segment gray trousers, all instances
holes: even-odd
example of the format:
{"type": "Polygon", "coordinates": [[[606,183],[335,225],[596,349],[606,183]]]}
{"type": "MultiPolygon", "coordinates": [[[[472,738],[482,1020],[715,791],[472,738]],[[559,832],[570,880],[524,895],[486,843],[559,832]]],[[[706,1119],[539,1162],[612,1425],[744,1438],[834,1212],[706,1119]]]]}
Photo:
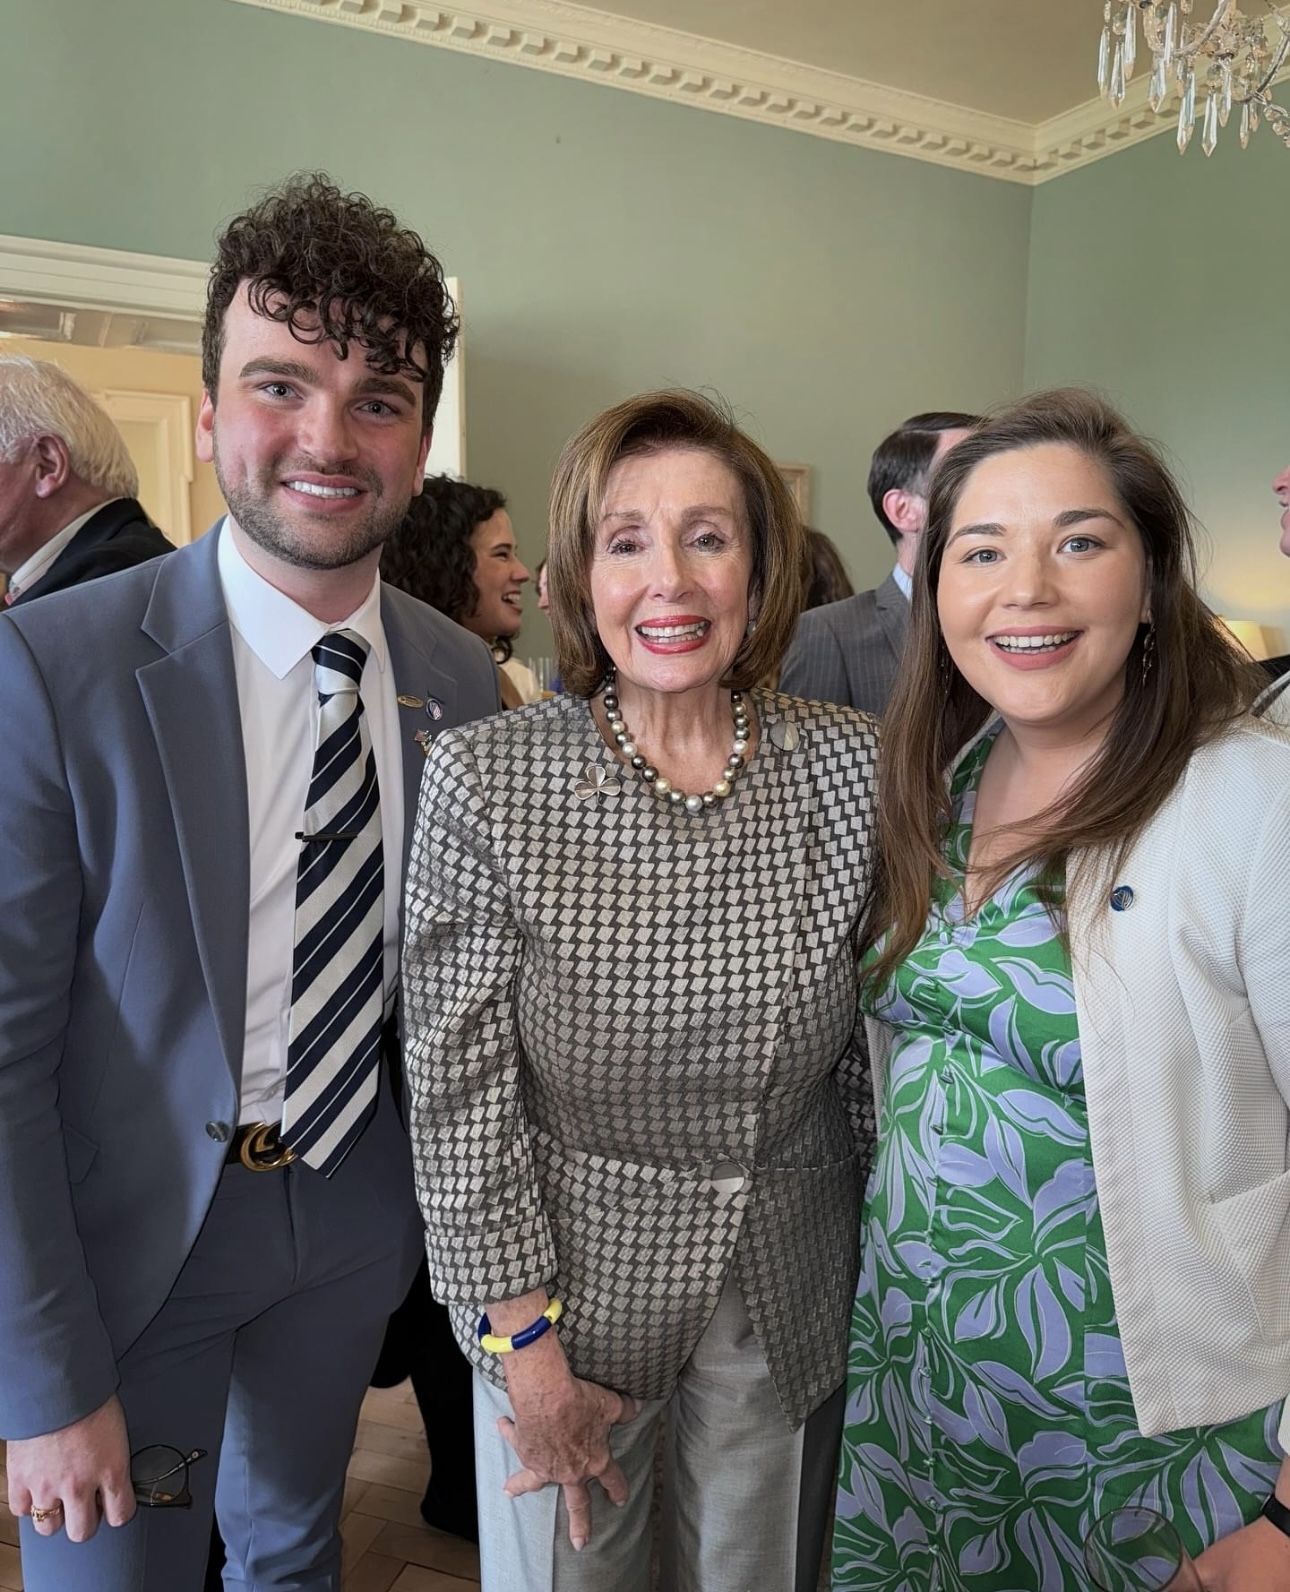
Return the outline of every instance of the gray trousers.
{"type": "Polygon", "coordinates": [[[635,1420],[612,1429],[611,1447],[629,1482],[629,1501],[619,1510],[592,1483],[592,1539],[578,1554],[568,1542],[568,1520],[560,1489],[551,1487],[512,1502],[501,1490],[507,1477],[521,1466],[496,1429],[496,1420],[512,1413],[505,1394],[475,1375],[475,1423],[482,1592],[652,1592],[652,1560],[657,1549],[660,1592],[814,1592],[833,1501],[844,1404],[844,1386],[797,1431],[789,1430],[739,1291],[731,1279],[670,1400],[645,1402],[635,1420]],[[664,1431],[663,1490],[655,1542],[654,1470],[661,1425],[664,1431]]]}
{"type": "Polygon", "coordinates": [[[151,1444],[209,1451],[190,1471],[191,1509],[139,1509],[128,1526],[100,1528],[87,1544],[71,1544],[63,1531],[46,1539],[21,1521],[21,1565],[27,1592],[202,1592],[214,1508],[229,1555],[223,1585],[252,1592],[340,1592],[339,1520],[344,1481],[361,1404],[389,1316],[407,1291],[421,1244],[407,1142],[384,1087],[376,1117],[330,1181],[302,1165],[256,1174],[236,1165],[225,1169],[204,1226],[162,1310],[120,1360],[120,1389],[132,1451],[151,1444]]]}

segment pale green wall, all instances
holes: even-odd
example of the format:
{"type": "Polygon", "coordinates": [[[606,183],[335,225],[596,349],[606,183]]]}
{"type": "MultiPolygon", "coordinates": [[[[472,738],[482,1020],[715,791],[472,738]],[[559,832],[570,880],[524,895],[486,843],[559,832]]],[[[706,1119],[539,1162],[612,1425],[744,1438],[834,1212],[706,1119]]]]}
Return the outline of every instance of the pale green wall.
{"type": "MultiPolygon", "coordinates": [[[[470,473],[510,492],[525,551],[541,547],[546,483],[561,442],[604,404],[651,385],[678,383],[719,388],[774,455],[814,466],[814,519],[837,539],[862,585],[882,577],[890,557],[862,492],[869,453],[883,432],[914,409],[982,406],[1010,395],[1021,383],[1030,198],[1026,189],[514,67],[215,0],[0,0],[0,231],[201,259],[218,221],[240,207],[253,187],[310,164],[381,198],[419,228],[462,282],[469,325],[467,418],[470,473]]],[[[534,620],[519,650],[544,651],[545,634],[534,620]]]]}
{"type": "Polygon", "coordinates": [[[1161,136],[1043,186],[1035,192],[1025,373],[1028,387],[1074,382],[1097,384],[1170,449],[1208,532],[1206,552],[1210,600],[1222,612],[1280,627],[1284,643],[1290,635],[1290,563],[1277,553],[1279,511],[1270,492],[1271,479],[1290,462],[1290,152],[1264,130],[1243,153],[1232,126],[1211,161],[1196,147],[1181,159],[1171,136],[1161,136]]]}
{"type": "MultiPolygon", "coordinates": [[[[1290,155],[1264,133],[1244,155],[1230,136],[1211,163],[1161,137],[1033,190],[521,69],[215,0],[0,0],[0,231],[187,257],[206,257],[217,222],[286,170],[315,164],[378,196],[421,229],[464,285],[468,322],[467,413],[470,473],[509,491],[525,551],[535,557],[543,543],[545,486],[561,441],[606,402],[651,385],[681,383],[720,389],[774,455],[813,466],[813,518],[839,542],[859,584],[879,578],[889,558],[862,491],[870,449],[889,425],[916,408],[986,406],[1028,386],[1077,381],[1099,384],[1173,450],[1216,544],[1209,585],[1218,607],[1290,629],[1290,565],[1278,557],[1270,478],[1290,457],[1290,405],[1284,380],[1290,155]]],[[[532,618],[520,651],[546,650],[545,627],[532,618]]]]}

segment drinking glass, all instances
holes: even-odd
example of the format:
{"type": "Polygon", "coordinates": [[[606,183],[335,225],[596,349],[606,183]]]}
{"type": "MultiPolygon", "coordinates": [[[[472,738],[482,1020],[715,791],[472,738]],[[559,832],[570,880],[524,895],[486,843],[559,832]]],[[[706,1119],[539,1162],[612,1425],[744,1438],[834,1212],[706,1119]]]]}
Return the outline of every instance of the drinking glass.
{"type": "Polygon", "coordinates": [[[1112,1510],[1097,1518],[1084,1543],[1085,1565],[1098,1592],[1204,1592],[1198,1573],[1170,1522],[1148,1508],[1134,1506],[1112,1510]]]}

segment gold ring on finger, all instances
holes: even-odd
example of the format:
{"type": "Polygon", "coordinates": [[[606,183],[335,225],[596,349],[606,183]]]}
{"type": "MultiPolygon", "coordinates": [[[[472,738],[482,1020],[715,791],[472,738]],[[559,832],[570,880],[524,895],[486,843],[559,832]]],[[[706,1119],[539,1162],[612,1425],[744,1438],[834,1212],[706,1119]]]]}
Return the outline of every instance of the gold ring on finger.
{"type": "Polygon", "coordinates": [[[58,1501],[46,1508],[39,1508],[33,1505],[30,1511],[31,1520],[36,1523],[42,1523],[46,1520],[62,1512],[62,1505],[58,1501]]]}

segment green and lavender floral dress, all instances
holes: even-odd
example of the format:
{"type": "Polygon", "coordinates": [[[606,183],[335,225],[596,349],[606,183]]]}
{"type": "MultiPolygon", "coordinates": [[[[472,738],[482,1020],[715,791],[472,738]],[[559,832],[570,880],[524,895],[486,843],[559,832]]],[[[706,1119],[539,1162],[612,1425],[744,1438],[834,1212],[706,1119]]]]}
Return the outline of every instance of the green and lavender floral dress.
{"type": "Polygon", "coordinates": [[[1014,876],[968,920],[961,892],[979,776],[991,743],[988,736],[958,769],[948,853],[958,881],[939,884],[924,936],[872,1009],[895,1033],[867,1201],[862,1268],[854,1311],[833,1562],[834,1592],[1085,1592],[1082,1540],[1098,1512],[1126,1503],[1145,1503],[1171,1518],[1192,1554],[1256,1517],[1279,1471],[1278,1407],[1227,1425],[1146,1438],[1138,1433],[1117,1328],[1091,1159],[1070,959],[1029,879],[1014,876]]]}

